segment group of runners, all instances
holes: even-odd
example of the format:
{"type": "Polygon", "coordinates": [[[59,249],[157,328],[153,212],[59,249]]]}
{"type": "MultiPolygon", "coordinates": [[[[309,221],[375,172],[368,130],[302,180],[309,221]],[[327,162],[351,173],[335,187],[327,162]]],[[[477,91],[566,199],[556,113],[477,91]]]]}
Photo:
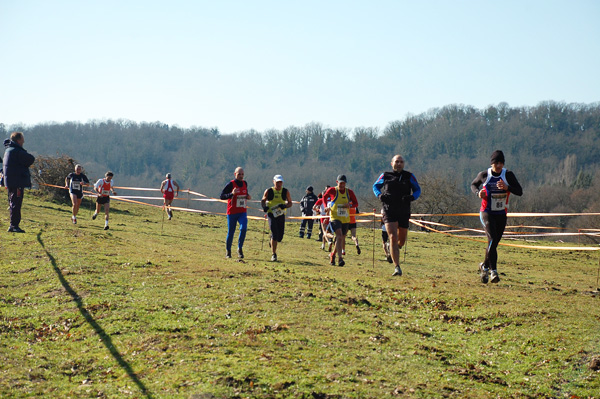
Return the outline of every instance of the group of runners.
{"type": "MultiPolygon", "coordinates": [[[[328,248],[329,253],[329,263],[333,265],[344,266],[346,251],[345,239],[349,230],[358,255],[361,251],[356,231],[356,223],[355,216],[358,212],[358,200],[353,190],[347,187],[347,177],[341,174],[337,176],[335,187],[327,187],[318,196],[314,195],[312,186],[307,187],[306,194],[299,203],[304,218],[300,226],[299,237],[311,238],[314,218],[319,219],[319,239],[322,249],[328,248]]],[[[404,158],[397,154],[391,161],[392,171],[382,173],[373,186],[373,192],[382,202],[383,223],[390,240],[389,258],[394,265],[394,275],[398,276],[402,275],[399,259],[399,252],[406,240],[410,215],[410,203],[420,197],[421,189],[414,175],[404,169],[404,158]]],[[[247,202],[251,199],[242,166],[234,170],[234,178],[222,190],[220,198],[227,201],[227,221],[226,258],[231,258],[234,235],[238,224],[239,230],[237,246],[238,258],[244,258],[243,247],[247,229],[247,202]]],[[[283,185],[284,181],[282,176],[278,174],[273,177],[273,186],[265,190],[260,204],[267,216],[271,233],[270,244],[272,253],[271,260],[277,261],[277,248],[284,235],[286,210],[292,206],[291,194],[283,185]]]]}
{"type": "MultiPolygon", "coordinates": [[[[68,189],[72,204],[72,214],[71,219],[73,224],[77,224],[77,217],[84,193],[83,192],[84,187],[90,186],[90,182],[88,178],[82,171],[82,166],[77,164],[74,171],[65,177],[65,188],[68,189]]],[[[108,171],[103,178],[97,180],[93,187],[94,192],[97,195],[95,212],[92,216],[92,220],[96,219],[102,208],[104,209],[105,221],[104,230],[109,230],[110,195],[118,195],[114,189],[113,172],[108,171]]],[[[179,194],[180,186],[172,178],[171,174],[167,173],[166,178],[161,184],[160,189],[164,199],[164,208],[168,216],[170,221],[173,215],[171,208],[172,201],[179,194]]]]}
{"type": "MultiPolygon", "coordinates": [[[[358,213],[358,201],[354,192],[346,186],[347,178],[342,174],[337,176],[335,187],[327,187],[319,196],[314,195],[312,186],[307,187],[306,194],[299,203],[304,219],[300,225],[299,238],[311,238],[314,217],[319,219],[321,248],[328,247],[330,264],[341,266],[345,266],[345,239],[349,229],[358,254],[361,252],[356,233],[356,221],[353,216],[358,213]]],[[[506,225],[509,194],[522,195],[522,189],[513,172],[504,169],[504,153],[496,149],[491,157],[490,168],[479,173],[471,184],[471,189],[481,200],[480,219],[488,240],[484,260],[479,266],[481,283],[498,283],[500,279],[497,270],[497,248],[506,225]]],[[[411,212],[411,203],[421,196],[421,188],[415,176],[404,169],[405,159],[400,155],[395,155],[391,161],[391,171],[383,172],[373,184],[373,193],[381,201],[383,245],[388,261],[394,265],[393,276],[401,276],[403,272],[400,266],[400,251],[406,243],[411,212]]],[[[243,246],[247,228],[247,202],[251,199],[242,167],[237,167],[234,173],[234,179],[227,184],[221,193],[220,198],[228,201],[227,212],[228,227],[226,245],[226,257],[230,258],[236,227],[239,223],[239,233],[237,247],[238,257],[243,258],[243,246]]],[[[267,215],[271,232],[270,243],[272,252],[271,261],[277,261],[277,247],[283,238],[285,227],[285,211],[292,206],[291,194],[283,186],[283,176],[274,175],[273,186],[265,191],[261,200],[262,209],[267,215]]]]}
{"type": "MultiPolygon", "coordinates": [[[[329,264],[344,267],[346,251],[345,239],[349,230],[358,255],[361,253],[357,235],[355,216],[358,212],[358,200],[353,190],[347,187],[347,177],[343,174],[339,174],[333,187],[328,186],[316,197],[311,186],[307,187],[306,194],[300,202],[303,217],[298,237],[311,239],[314,219],[319,219],[319,239],[322,248],[329,250],[329,264]]],[[[497,248],[506,226],[509,194],[522,195],[522,189],[513,172],[504,169],[504,153],[498,150],[492,154],[489,168],[479,173],[471,184],[471,189],[481,200],[480,219],[488,240],[484,260],[479,266],[481,283],[499,283],[497,248]]],[[[387,260],[394,265],[393,276],[401,276],[403,272],[400,266],[400,251],[406,243],[411,212],[411,203],[421,196],[421,188],[415,176],[404,169],[405,159],[400,155],[395,155],[391,161],[391,171],[383,172],[373,184],[373,193],[381,201],[383,245],[387,260]]],[[[220,199],[227,201],[227,219],[226,258],[231,258],[234,237],[238,224],[237,257],[244,259],[243,247],[248,226],[247,205],[251,198],[242,166],[234,170],[234,178],[221,190],[220,199]]],[[[284,237],[286,212],[293,204],[290,192],[284,186],[283,176],[278,174],[273,177],[273,185],[265,190],[260,201],[261,207],[267,216],[270,232],[271,261],[278,261],[277,250],[284,237]]],[[[97,195],[96,206],[92,219],[96,218],[104,206],[105,230],[109,229],[110,194],[116,195],[113,185],[113,172],[108,172],[92,186],[97,195]]],[[[83,196],[83,188],[89,185],[89,179],[82,172],[81,165],[75,165],[75,171],[65,178],[72,202],[72,223],[77,224],[77,216],[83,196]]],[[[169,219],[173,216],[170,207],[174,197],[178,196],[180,188],[169,172],[160,187],[164,200],[164,206],[169,219]]]]}

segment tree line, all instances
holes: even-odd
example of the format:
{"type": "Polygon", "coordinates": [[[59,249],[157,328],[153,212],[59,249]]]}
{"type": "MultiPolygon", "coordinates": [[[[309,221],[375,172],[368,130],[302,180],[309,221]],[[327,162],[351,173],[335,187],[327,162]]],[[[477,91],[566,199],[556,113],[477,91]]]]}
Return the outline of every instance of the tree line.
{"type": "MultiPolygon", "coordinates": [[[[252,194],[257,197],[270,185],[273,174],[282,174],[295,200],[299,200],[309,184],[319,191],[327,184],[334,185],[337,174],[346,174],[353,189],[367,209],[378,205],[372,194],[371,186],[381,172],[388,169],[393,154],[402,154],[407,161],[406,168],[415,174],[423,187],[423,198],[415,203],[415,211],[434,211],[460,212],[477,210],[476,200],[469,192],[470,182],[479,171],[489,166],[489,155],[496,149],[502,149],[507,157],[506,167],[514,171],[524,188],[525,195],[514,202],[513,211],[600,211],[600,195],[600,104],[571,104],[549,101],[530,107],[512,107],[504,103],[481,109],[465,105],[450,105],[390,122],[386,127],[331,128],[315,122],[304,125],[263,131],[248,130],[224,135],[216,128],[170,126],[160,122],[135,122],[127,120],[97,120],[86,122],[44,123],[26,126],[0,124],[0,133],[6,137],[14,130],[24,131],[27,139],[26,147],[31,153],[52,156],[67,156],[80,162],[91,178],[99,177],[107,170],[113,170],[117,184],[158,187],[167,172],[171,172],[180,185],[213,196],[218,196],[221,189],[232,178],[235,166],[243,166],[252,194]]],[[[564,227],[573,221],[563,220],[564,227]]]]}

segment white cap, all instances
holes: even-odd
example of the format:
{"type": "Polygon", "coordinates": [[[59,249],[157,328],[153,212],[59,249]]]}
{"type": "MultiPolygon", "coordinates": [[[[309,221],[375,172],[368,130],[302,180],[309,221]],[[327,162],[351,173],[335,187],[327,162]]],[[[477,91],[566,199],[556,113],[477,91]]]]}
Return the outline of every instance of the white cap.
{"type": "Polygon", "coordinates": [[[279,181],[283,182],[284,180],[282,176],[283,175],[275,175],[273,178],[273,179],[275,182],[279,182],[279,181]]]}

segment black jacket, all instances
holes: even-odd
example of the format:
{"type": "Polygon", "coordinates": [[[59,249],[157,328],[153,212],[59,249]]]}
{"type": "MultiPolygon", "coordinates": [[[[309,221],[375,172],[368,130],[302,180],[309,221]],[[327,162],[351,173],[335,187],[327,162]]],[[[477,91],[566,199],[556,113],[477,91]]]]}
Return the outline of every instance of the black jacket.
{"type": "Polygon", "coordinates": [[[31,187],[31,178],[29,168],[35,161],[35,157],[29,153],[18,144],[8,139],[3,142],[6,148],[4,155],[3,172],[4,170],[4,185],[9,188],[18,188],[31,187]]]}
{"type": "Polygon", "coordinates": [[[301,211],[304,216],[312,216],[313,214],[313,207],[316,202],[317,202],[318,198],[314,193],[310,192],[303,197],[300,202],[300,207],[301,211]]]}

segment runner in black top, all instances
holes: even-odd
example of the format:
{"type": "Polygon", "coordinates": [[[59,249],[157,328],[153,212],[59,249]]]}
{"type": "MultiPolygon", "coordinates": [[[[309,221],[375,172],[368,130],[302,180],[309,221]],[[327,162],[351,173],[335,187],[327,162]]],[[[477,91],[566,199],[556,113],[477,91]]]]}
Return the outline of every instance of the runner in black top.
{"type": "Polygon", "coordinates": [[[482,283],[492,282],[496,284],[500,281],[497,270],[497,247],[502,237],[507,221],[507,211],[510,194],[522,196],[522,189],[513,172],[509,171],[504,168],[505,157],[502,151],[496,149],[491,157],[491,167],[486,171],[481,171],[471,184],[471,190],[482,200],[480,210],[480,219],[488,239],[488,244],[485,254],[485,260],[480,265],[480,276],[482,283]]]}
{"type": "Polygon", "coordinates": [[[82,200],[83,196],[83,186],[89,185],[89,181],[86,175],[82,173],[82,168],[79,164],[75,166],[75,172],[70,173],[65,179],[65,185],[69,190],[70,196],[72,203],[72,217],[71,217],[73,224],[77,224],[77,214],[79,210],[82,200]]]}
{"type": "Polygon", "coordinates": [[[391,255],[395,268],[393,276],[401,276],[402,272],[399,262],[400,249],[405,245],[407,237],[410,217],[411,215],[411,202],[419,198],[421,193],[421,189],[414,175],[404,169],[405,159],[400,155],[396,155],[391,159],[391,164],[393,171],[382,173],[373,185],[373,193],[382,201],[382,212],[383,218],[390,241],[390,247],[391,255]]]}

